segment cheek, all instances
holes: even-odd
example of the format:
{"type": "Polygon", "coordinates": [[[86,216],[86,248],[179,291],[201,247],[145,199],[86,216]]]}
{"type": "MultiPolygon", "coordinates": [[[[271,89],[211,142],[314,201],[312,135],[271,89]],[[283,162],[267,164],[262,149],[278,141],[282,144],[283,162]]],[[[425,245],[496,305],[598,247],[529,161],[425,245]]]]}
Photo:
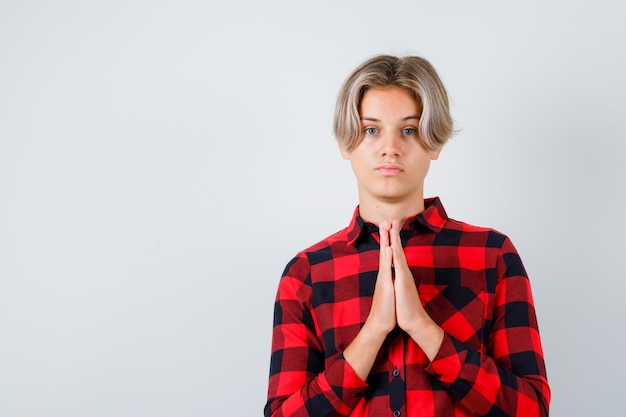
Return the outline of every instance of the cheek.
{"type": "Polygon", "coordinates": [[[411,171],[417,176],[423,177],[428,171],[430,167],[430,163],[431,161],[429,157],[423,157],[413,161],[411,165],[412,167],[411,171]]]}
{"type": "Polygon", "coordinates": [[[358,177],[363,170],[363,169],[362,165],[358,159],[354,159],[354,158],[350,160],[350,161],[353,172],[354,172],[358,177]]]}
{"type": "Polygon", "coordinates": [[[358,157],[354,157],[354,154],[353,157],[350,161],[353,172],[357,178],[357,179],[366,177],[371,169],[369,169],[369,165],[365,159],[358,157]]]}

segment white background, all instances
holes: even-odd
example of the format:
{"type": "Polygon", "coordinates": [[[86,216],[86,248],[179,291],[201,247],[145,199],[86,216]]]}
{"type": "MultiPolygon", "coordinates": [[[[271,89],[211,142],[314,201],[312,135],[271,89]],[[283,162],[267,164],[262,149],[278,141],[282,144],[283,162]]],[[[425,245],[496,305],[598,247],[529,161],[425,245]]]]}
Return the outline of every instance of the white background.
{"type": "Polygon", "coordinates": [[[427,178],[427,195],[440,195],[451,217],[500,230],[512,237],[531,276],[553,396],[551,416],[623,415],[626,330],[624,322],[626,202],[625,135],[626,60],[624,7],[620,1],[290,1],[1,1],[0,6],[0,416],[260,416],[265,401],[274,295],[282,269],[296,252],[346,225],[357,202],[353,174],[337,150],[330,130],[335,97],[343,78],[364,59],[378,53],[423,55],[435,65],[448,88],[460,133],[448,144],[427,178]]]}

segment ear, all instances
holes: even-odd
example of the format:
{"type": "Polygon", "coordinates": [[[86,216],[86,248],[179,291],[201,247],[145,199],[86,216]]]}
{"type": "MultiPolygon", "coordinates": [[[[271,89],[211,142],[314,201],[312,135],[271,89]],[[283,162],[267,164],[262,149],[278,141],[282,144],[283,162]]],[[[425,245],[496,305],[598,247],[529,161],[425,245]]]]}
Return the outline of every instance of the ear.
{"type": "Polygon", "coordinates": [[[352,152],[348,151],[341,146],[338,146],[340,152],[342,156],[345,160],[350,160],[351,158],[351,153],[352,152]]]}
{"type": "Polygon", "coordinates": [[[433,161],[438,159],[442,149],[441,146],[439,149],[430,152],[430,159],[433,160],[433,161]]]}

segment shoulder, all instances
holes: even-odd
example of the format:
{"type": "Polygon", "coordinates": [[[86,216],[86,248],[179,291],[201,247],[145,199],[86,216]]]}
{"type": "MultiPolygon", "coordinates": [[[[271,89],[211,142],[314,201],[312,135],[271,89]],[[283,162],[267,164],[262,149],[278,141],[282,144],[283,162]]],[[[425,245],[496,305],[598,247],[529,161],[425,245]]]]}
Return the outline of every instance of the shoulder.
{"type": "Polygon", "coordinates": [[[347,250],[348,244],[348,228],[345,228],[332,234],[321,240],[298,252],[288,263],[283,273],[283,276],[289,275],[293,276],[306,277],[310,272],[311,266],[330,260],[334,259],[347,250]]]}
{"type": "Polygon", "coordinates": [[[470,257],[475,258],[477,254],[483,255],[488,264],[493,265],[496,275],[503,278],[520,277],[527,279],[527,273],[522,260],[515,246],[509,237],[503,233],[495,229],[486,227],[477,226],[451,219],[449,219],[441,233],[446,233],[457,234],[459,248],[458,252],[461,257],[465,254],[470,257]]]}
{"type": "Polygon", "coordinates": [[[437,240],[442,242],[453,241],[459,246],[471,246],[497,249],[501,250],[512,245],[510,238],[505,234],[493,228],[475,225],[454,219],[448,218],[442,230],[438,233],[437,240]]]}
{"type": "MultiPolygon", "coordinates": [[[[453,219],[448,219],[445,225],[435,239],[433,243],[433,250],[445,254],[450,254],[449,247],[454,246],[454,258],[462,269],[474,271],[483,271],[487,279],[486,284],[492,293],[503,279],[514,277],[526,280],[528,276],[521,258],[511,240],[507,235],[493,228],[475,225],[453,219]],[[443,245],[441,249],[436,248],[443,245]]],[[[522,288],[511,283],[511,288],[522,288]]],[[[510,284],[512,280],[507,280],[510,284]]]]}
{"type": "Polygon", "coordinates": [[[416,217],[417,221],[430,230],[435,232],[433,244],[435,246],[480,247],[484,248],[499,249],[504,247],[510,240],[506,235],[493,228],[475,225],[449,217],[442,202],[439,197],[425,199],[425,210],[416,217]]]}

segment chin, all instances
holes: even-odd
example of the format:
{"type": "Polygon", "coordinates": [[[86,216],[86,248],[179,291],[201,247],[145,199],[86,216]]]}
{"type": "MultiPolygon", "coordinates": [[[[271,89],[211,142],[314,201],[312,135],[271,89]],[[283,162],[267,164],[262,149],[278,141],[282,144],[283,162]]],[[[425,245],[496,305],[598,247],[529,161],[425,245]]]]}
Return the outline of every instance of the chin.
{"type": "Polygon", "coordinates": [[[400,202],[405,200],[410,197],[405,193],[400,193],[388,192],[386,193],[380,193],[377,197],[382,201],[388,202],[389,203],[400,202]]]}

